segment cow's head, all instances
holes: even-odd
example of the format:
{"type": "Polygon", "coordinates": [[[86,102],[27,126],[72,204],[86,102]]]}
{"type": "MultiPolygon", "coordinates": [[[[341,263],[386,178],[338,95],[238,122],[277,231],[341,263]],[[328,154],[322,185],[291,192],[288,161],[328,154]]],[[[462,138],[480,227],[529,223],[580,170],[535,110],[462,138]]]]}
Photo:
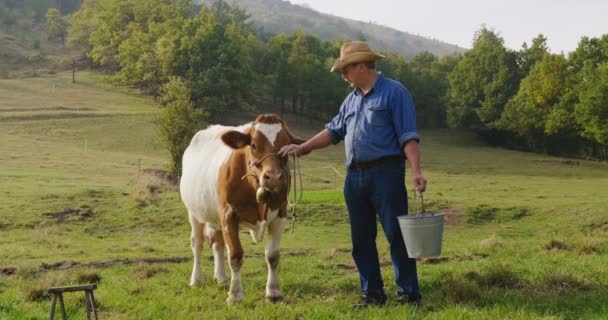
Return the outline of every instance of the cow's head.
{"type": "Polygon", "coordinates": [[[271,114],[265,114],[257,117],[251,128],[244,132],[234,131],[225,132],[221,137],[222,141],[228,146],[234,149],[246,148],[246,154],[249,166],[248,171],[256,176],[259,183],[257,197],[258,201],[265,197],[266,192],[278,192],[287,190],[289,183],[289,172],[287,166],[287,158],[279,157],[278,152],[283,146],[290,144],[302,144],[305,140],[295,137],[289,130],[285,122],[275,115],[271,114]]]}

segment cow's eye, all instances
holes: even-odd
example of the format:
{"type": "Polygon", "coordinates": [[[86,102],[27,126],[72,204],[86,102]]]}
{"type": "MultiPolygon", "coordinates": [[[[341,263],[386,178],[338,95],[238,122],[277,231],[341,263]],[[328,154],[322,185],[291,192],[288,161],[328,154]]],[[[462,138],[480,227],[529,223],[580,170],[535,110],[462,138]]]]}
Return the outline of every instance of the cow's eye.
{"type": "Polygon", "coordinates": [[[253,144],[252,142],[251,147],[253,150],[256,150],[256,146],[254,142],[253,144]]]}

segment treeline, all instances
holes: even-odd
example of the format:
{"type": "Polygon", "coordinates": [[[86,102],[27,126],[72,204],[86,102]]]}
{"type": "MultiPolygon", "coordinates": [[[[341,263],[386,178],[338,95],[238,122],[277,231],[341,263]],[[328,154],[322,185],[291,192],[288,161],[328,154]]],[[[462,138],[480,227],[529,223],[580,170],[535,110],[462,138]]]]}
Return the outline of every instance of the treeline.
{"type": "Polygon", "coordinates": [[[566,58],[563,54],[552,54],[548,52],[545,36],[541,35],[532,40],[531,45],[524,44],[520,51],[513,51],[504,47],[503,40],[494,32],[484,27],[475,35],[473,48],[465,53],[448,77],[447,104],[447,122],[450,127],[462,127],[476,130],[493,143],[514,148],[567,156],[584,156],[608,160],[608,34],[598,38],[583,37],[575,51],[566,58]]]}
{"type": "Polygon", "coordinates": [[[37,23],[44,23],[48,9],[53,8],[57,9],[64,15],[72,13],[80,8],[82,0],[2,0],[0,3],[0,29],[8,31],[31,30],[33,25],[37,23]]]}
{"type": "MultiPolygon", "coordinates": [[[[179,80],[180,86],[185,86],[191,105],[213,114],[248,108],[270,98],[283,111],[325,119],[335,114],[349,89],[337,75],[328,72],[344,41],[321,41],[317,36],[298,31],[290,35],[270,35],[261,33],[249,22],[247,13],[220,0],[195,13],[189,0],[85,0],[81,8],[71,19],[69,42],[85,49],[87,56],[98,66],[115,72],[114,79],[123,84],[137,86],[146,92],[159,96],[167,93],[167,84],[179,80]]],[[[408,61],[395,54],[387,53],[387,58],[381,61],[379,67],[389,77],[399,80],[409,88],[415,100],[420,127],[457,127],[475,130],[491,142],[509,147],[561,155],[584,156],[608,159],[608,35],[598,38],[582,38],[577,49],[567,56],[549,53],[544,36],[540,35],[517,51],[506,49],[503,40],[493,31],[483,27],[474,36],[473,48],[461,56],[437,57],[429,53],[420,53],[408,61]]]]}

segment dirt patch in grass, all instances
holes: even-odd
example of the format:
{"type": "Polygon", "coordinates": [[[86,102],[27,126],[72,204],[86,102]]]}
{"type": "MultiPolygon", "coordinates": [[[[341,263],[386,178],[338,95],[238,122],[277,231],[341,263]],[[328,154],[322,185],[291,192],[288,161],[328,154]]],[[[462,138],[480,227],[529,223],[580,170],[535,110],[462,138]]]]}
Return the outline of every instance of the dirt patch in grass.
{"type": "Polygon", "coordinates": [[[449,273],[442,276],[440,282],[440,292],[445,296],[447,300],[453,303],[464,304],[475,304],[481,300],[482,292],[478,284],[465,278],[449,273]]]}
{"type": "Polygon", "coordinates": [[[471,254],[469,255],[444,256],[437,257],[423,258],[416,259],[419,264],[437,264],[444,263],[452,261],[472,261],[484,259],[490,255],[484,254],[471,254]]]}
{"type": "Polygon", "coordinates": [[[176,191],[177,189],[176,181],[164,170],[158,169],[144,169],[141,175],[136,178],[133,183],[135,188],[132,195],[137,204],[141,208],[151,205],[155,205],[158,204],[160,194],[166,191],[176,191]]]}
{"type": "Polygon", "coordinates": [[[357,272],[357,269],[355,265],[353,264],[347,264],[339,263],[335,265],[335,267],[341,270],[344,270],[352,272],[357,272]]]}
{"type": "Polygon", "coordinates": [[[101,277],[98,272],[85,271],[84,272],[80,272],[77,276],[77,283],[88,283],[86,284],[100,283],[101,279],[101,277]]]}
{"type": "Polygon", "coordinates": [[[423,264],[438,264],[442,263],[447,262],[453,259],[452,257],[446,256],[443,256],[439,257],[421,258],[417,259],[417,261],[418,263],[423,264]]]}
{"type": "MultiPolygon", "coordinates": [[[[190,257],[170,257],[168,258],[143,258],[131,259],[127,258],[104,261],[98,261],[86,263],[82,263],[70,260],[47,264],[48,263],[43,263],[36,269],[22,271],[24,277],[30,278],[35,276],[39,273],[42,273],[50,271],[59,271],[72,269],[77,267],[94,268],[106,268],[118,265],[125,265],[140,264],[145,265],[163,263],[181,263],[192,260],[190,257]]],[[[7,276],[14,275],[18,270],[14,267],[0,267],[0,275],[7,276]]],[[[78,276],[82,276],[82,280],[95,281],[99,281],[99,275],[93,272],[91,273],[83,273],[78,276]]]]}
{"type": "Polygon", "coordinates": [[[456,225],[461,223],[463,219],[464,215],[464,208],[461,206],[449,206],[451,207],[447,207],[440,209],[442,210],[439,211],[444,213],[444,219],[445,217],[444,223],[447,225],[456,225]]]}
{"type": "Polygon", "coordinates": [[[14,267],[1,267],[0,270],[0,274],[4,276],[9,276],[15,274],[17,269],[14,267]]]}
{"type": "Polygon", "coordinates": [[[538,284],[526,286],[524,290],[529,290],[546,293],[551,292],[557,292],[558,294],[562,292],[569,292],[573,290],[577,290],[584,291],[592,289],[598,285],[586,279],[577,277],[568,272],[547,272],[543,277],[540,283],[538,284]]]}
{"type": "MultiPolygon", "coordinates": [[[[127,258],[104,261],[98,261],[86,263],[82,263],[74,261],[62,261],[50,264],[42,263],[37,271],[41,272],[72,269],[76,267],[99,268],[106,268],[118,265],[127,265],[140,264],[144,265],[164,263],[181,263],[192,260],[192,257],[170,257],[166,258],[139,258],[133,259],[127,258]]],[[[281,257],[298,256],[306,256],[312,254],[307,251],[288,251],[286,252],[281,252],[281,257]]],[[[265,259],[264,254],[252,254],[244,256],[247,258],[258,258],[265,259]]],[[[213,260],[212,255],[208,259],[213,260]]]]}
{"type": "Polygon", "coordinates": [[[69,207],[62,210],[54,212],[43,213],[43,217],[44,216],[53,220],[58,223],[62,223],[70,221],[83,221],[93,219],[94,215],[93,211],[89,208],[73,208],[69,207]]]}
{"type": "Polygon", "coordinates": [[[494,222],[503,222],[507,221],[518,220],[531,215],[531,211],[527,208],[521,207],[499,208],[482,205],[466,208],[464,212],[464,218],[467,223],[476,225],[494,222]]]}
{"type": "Polygon", "coordinates": [[[351,254],[352,250],[349,248],[331,248],[328,253],[328,255],[334,257],[332,256],[347,254],[351,254]]]}
{"type": "Polygon", "coordinates": [[[167,268],[159,267],[150,267],[146,265],[136,265],[133,269],[133,271],[137,279],[143,280],[151,278],[160,273],[166,273],[169,271],[167,268]]]}
{"type": "Polygon", "coordinates": [[[489,222],[494,221],[497,211],[498,213],[498,208],[493,208],[486,205],[481,205],[474,207],[466,208],[464,215],[465,217],[465,221],[470,224],[481,224],[489,222]]]}
{"type": "Polygon", "coordinates": [[[601,254],[602,252],[601,247],[601,243],[596,241],[590,240],[584,240],[584,241],[578,244],[576,248],[577,253],[581,255],[597,254],[601,254]]]}
{"type": "Polygon", "coordinates": [[[84,265],[88,267],[101,268],[105,268],[117,265],[145,264],[170,263],[183,263],[192,259],[189,257],[171,257],[167,258],[150,258],[128,259],[129,258],[122,259],[118,259],[106,261],[98,262],[92,262],[84,265]]]}
{"type": "Polygon", "coordinates": [[[568,250],[569,248],[566,244],[565,242],[558,240],[553,239],[544,245],[545,250],[554,251],[568,250]]]}
{"type": "Polygon", "coordinates": [[[588,224],[583,227],[583,231],[588,232],[595,231],[599,231],[608,232],[608,220],[601,220],[603,221],[599,221],[588,224]]]}
{"type": "Polygon", "coordinates": [[[75,261],[61,261],[59,262],[50,264],[44,263],[40,264],[39,271],[44,272],[54,270],[65,270],[73,268],[81,264],[75,261]]]}
{"type": "Polygon", "coordinates": [[[469,280],[474,281],[481,287],[490,288],[490,287],[505,288],[516,288],[521,286],[522,281],[516,273],[508,266],[500,264],[496,264],[489,267],[481,272],[476,272],[474,271],[466,273],[464,277],[469,280]]]}

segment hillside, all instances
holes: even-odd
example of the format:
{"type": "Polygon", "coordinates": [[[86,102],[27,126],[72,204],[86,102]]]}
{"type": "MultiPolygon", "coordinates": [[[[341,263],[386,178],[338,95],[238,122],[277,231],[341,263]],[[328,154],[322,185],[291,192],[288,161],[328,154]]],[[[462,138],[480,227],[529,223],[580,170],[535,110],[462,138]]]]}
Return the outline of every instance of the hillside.
{"type": "Polygon", "coordinates": [[[64,68],[71,63],[72,58],[80,55],[77,50],[68,48],[55,39],[49,39],[45,16],[48,8],[59,8],[62,14],[66,17],[80,7],[82,0],[25,0],[23,1],[0,1],[0,78],[6,78],[17,69],[21,69],[21,74],[25,73],[31,75],[39,73],[44,69],[55,70],[64,68]]]}
{"type": "MultiPolygon", "coordinates": [[[[288,1],[278,0],[232,0],[228,2],[244,9],[251,14],[251,19],[257,26],[262,27],[265,32],[274,33],[292,33],[298,28],[306,32],[317,35],[324,40],[347,39],[355,40],[363,37],[379,50],[399,53],[409,59],[419,52],[428,51],[438,56],[444,56],[455,52],[462,53],[465,49],[450,44],[400,31],[376,24],[352,20],[318,12],[312,9],[292,4],[288,1]]],[[[206,4],[210,4],[214,0],[202,0],[206,4]]]]}

